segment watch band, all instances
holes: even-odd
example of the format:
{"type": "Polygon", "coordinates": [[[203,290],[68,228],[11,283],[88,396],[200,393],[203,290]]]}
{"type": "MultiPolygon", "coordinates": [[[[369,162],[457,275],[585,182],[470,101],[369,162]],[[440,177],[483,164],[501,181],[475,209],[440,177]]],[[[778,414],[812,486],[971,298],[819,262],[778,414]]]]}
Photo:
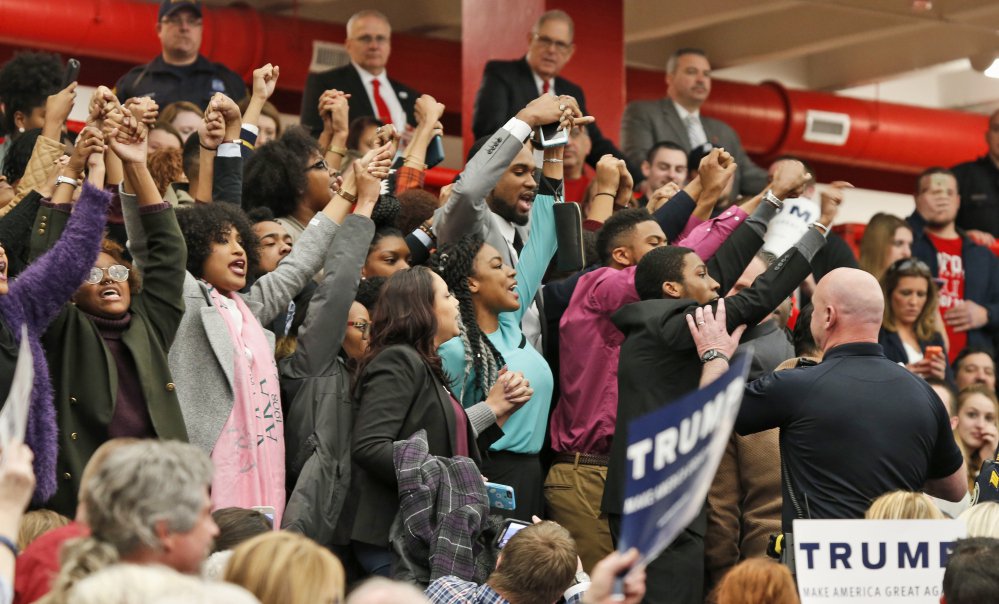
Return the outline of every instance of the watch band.
{"type": "Polygon", "coordinates": [[[783,208],[783,202],[778,198],[774,194],[771,189],[767,189],[763,196],[763,199],[779,210],[783,208]]]}
{"type": "Polygon", "coordinates": [[[338,189],[337,194],[347,201],[352,204],[356,204],[357,198],[355,194],[349,192],[344,189],[338,189]]]}
{"type": "Polygon", "coordinates": [[[730,361],[729,357],[717,349],[710,349],[701,356],[702,363],[706,363],[718,359],[726,360],[727,364],[730,361]]]}
{"type": "Polygon", "coordinates": [[[80,180],[61,175],[56,177],[56,186],[63,184],[68,184],[74,187],[78,187],[82,184],[80,180]]]}

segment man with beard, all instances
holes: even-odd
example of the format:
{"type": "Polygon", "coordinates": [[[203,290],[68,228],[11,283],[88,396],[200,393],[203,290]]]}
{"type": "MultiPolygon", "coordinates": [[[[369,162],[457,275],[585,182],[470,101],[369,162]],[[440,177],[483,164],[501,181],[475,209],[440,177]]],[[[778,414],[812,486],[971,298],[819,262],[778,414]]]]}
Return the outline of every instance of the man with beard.
{"type": "Polygon", "coordinates": [[[162,0],[159,10],[156,30],[162,46],[162,53],[146,65],[137,66],[117,81],[115,93],[121,99],[144,96],[152,97],[161,109],[176,101],[189,101],[202,108],[206,107],[212,96],[220,91],[230,98],[238,100],[246,96],[246,87],[240,76],[220,63],[213,63],[199,53],[203,32],[201,2],[193,0],[162,0]]]}
{"type": "MultiPolygon", "coordinates": [[[[487,243],[498,250],[505,265],[516,267],[519,255],[529,235],[529,219],[537,186],[534,176],[537,168],[531,143],[526,141],[537,127],[558,121],[565,116],[582,117],[575,100],[568,96],[555,97],[548,94],[543,94],[531,102],[491,136],[479,139],[472,147],[465,168],[458,178],[446,203],[436,211],[433,220],[433,229],[439,246],[457,240],[467,234],[479,232],[487,243]]],[[[532,305],[522,321],[522,329],[530,343],[541,351],[541,324],[537,305],[532,305]]],[[[576,120],[576,124],[582,125],[593,120],[576,120]]]]}
{"type": "Polygon", "coordinates": [[[951,171],[941,168],[930,168],[922,173],[918,179],[915,199],[916,211],[907,219],[915,235],[911,254],[928,265],[940,284],[939,295],[939,307],[947,332],[949,344],[949,359],[952,363],[963,348],[971,346],[994,354],[995,348],[993,340],[999,331],[999,260],[986,248],[976,244],[954,225],[960,203],[956,178],[951,171]]]}

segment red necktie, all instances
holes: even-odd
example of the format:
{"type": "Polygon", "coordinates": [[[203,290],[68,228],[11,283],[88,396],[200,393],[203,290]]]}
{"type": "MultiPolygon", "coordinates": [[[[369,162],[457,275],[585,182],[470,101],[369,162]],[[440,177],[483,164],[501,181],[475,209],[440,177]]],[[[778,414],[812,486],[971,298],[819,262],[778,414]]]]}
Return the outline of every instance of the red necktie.
{"type": "Polygon", "coordinates": [[[373,79],[371,83],[373,88],[373,94],[375,101],[376,111],[378,119],[387,124],[393,123],[390,111],[387,104],[382,96],[380,92],[380,81],[377,79],[373,79]]]}
{"type": "Polygon", "coordinates": [[[550,84],[548,80],[543,80],[543,84],[542,91],[543,94],[548,94],[550,90],[550,84]]]}

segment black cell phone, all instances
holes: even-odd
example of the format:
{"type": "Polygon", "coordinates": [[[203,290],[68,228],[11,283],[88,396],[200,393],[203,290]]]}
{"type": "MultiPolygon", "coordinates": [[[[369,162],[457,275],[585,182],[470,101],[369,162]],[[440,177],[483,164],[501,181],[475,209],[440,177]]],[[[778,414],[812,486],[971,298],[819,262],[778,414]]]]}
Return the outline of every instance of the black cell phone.
{"type": "Polygon", "coordinates": [[[69,86],[72,82],[77,81],[80,69],[80,62],[74,58],[70,58],[67,62],[61,89],[64,89],[69,86]]]}
{"type": "Polygon", "coordinates": [[[428,145],[425,157],[425,162],[428,169],[434,167],[442,162],[445,158],[445,154],[441,135],[435,135],[428,145]]]}
{"type": "Polygon", "coordinates": [[[512,536],[524,528],[531,525],[531,523],[516,519],[510,518],[505,520],[498,534],[496,541],[496,545],[497,549],[501,549],[505,546],[512,536]]]}

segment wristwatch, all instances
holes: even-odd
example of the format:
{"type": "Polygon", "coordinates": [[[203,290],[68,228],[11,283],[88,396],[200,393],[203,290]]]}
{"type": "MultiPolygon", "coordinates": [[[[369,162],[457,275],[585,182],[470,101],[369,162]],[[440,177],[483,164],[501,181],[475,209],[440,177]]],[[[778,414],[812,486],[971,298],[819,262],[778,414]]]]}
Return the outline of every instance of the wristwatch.
{"type": "Polygon", "coordinates": [[[722,359],[729,363],[730,359],[718,349],[710,349],[701,356],[701,362],[706,363],[716,359],[722,359]]]}

